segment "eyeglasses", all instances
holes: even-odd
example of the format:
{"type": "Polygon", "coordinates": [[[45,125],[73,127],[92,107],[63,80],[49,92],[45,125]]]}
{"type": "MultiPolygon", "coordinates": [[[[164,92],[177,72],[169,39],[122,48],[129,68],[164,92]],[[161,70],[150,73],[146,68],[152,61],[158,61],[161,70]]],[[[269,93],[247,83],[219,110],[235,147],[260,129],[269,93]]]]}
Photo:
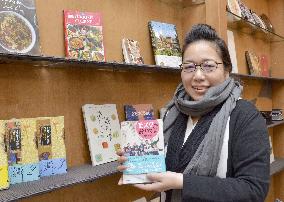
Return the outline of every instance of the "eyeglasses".
{"type": "Polygon", "coordinates": [[[199,64],[196,64],[192,62],[186,63],[181,64],[180,66],[181,70],[188,73],[192,73],[196,71],[198,66],[200,67],[201,71],[205,73],[209,73],[215,71],[218,67],[219,64],[223,64],[224,63],[219,63],[215,61],[211,60],[207,60],[209,61],[205,61],[199,64]]]}

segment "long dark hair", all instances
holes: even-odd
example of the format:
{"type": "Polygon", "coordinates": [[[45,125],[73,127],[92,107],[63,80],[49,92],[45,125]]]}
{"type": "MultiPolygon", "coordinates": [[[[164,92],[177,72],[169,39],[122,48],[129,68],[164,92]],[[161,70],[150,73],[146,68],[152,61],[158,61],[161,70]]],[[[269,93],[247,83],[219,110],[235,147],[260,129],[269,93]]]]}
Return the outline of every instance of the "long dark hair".
{"type": "Polygon", "coordinates": [[[223,39],[220,38],[217,33],[216,30],[209,25],[205,24],[197,24],[193,26],[192,27],[192,28],[186,35],[183,48],[182,50],[182,54],[183,56],[186,49],[191,43],[202,40],[211,42],[215,44],[217,48],[217,52],[221,58],[223,62],[224,68],[230,73],[232,69],[232,65],[227,45],[226,44],[223,39]]]}

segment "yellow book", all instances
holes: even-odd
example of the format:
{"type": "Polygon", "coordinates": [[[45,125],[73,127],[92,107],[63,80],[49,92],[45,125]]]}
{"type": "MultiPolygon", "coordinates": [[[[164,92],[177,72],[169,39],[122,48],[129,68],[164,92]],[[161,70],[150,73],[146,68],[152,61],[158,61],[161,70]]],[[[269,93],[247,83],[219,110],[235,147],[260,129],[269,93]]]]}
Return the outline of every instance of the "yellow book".
{"type": "Polygon", "coordinates": [[[4,128],[5,124],[4,121],[0,121],[0,177],[0,190],[9,188],[9,184],[8,167],[7,150],[7,149],[5,145],[5,132],[4,128]]]}
{"type": "Polygon", "coordinates": [[[37,154],[36,137],[35,139],[36,129],[36,124],[35,119],[31,118],[24,118],[22,119],[14,119],[3,121],[1,123],[1,134],[4,134],[5,143],[4,144],[7,151],[8,157],[8,168],[9,174],[10,184],[14,184],[24,182],[38,180],[39,178],[39,167],[37,154]]]}
{"type": "Polygon", "coordinates": [[[57,117],[40,117],[36,119],[36,136],[38,148],[38,153],[40,172],[40,176],[50,176],[50,175],[66,173],[67,172],[66,153],[65,145],[64,140],[65,140],[64,131],[64,116],[59,116],[57,117]]]}

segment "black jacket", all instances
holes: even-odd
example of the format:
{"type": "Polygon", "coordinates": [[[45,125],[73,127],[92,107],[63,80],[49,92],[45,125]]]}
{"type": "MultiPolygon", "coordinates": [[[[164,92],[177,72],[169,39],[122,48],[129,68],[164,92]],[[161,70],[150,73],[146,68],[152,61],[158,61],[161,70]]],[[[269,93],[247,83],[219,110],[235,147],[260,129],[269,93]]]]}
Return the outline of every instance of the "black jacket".
{"type": "Polygon", "coordinates": [[[197,202],[205,202],[209,201],[220,202],[260,202],[264,201],[268,191],[270,176],[269,172],[270,170],[270,149],[268,133],[264,119],[257,109],[250,103],[244,100],[239,100],[230,117],[229,128],[228,156],[227,163],[227,171],[226,178],[197,176],[188,174],[184,174],[182,195],[183,201],[197,202]]]}

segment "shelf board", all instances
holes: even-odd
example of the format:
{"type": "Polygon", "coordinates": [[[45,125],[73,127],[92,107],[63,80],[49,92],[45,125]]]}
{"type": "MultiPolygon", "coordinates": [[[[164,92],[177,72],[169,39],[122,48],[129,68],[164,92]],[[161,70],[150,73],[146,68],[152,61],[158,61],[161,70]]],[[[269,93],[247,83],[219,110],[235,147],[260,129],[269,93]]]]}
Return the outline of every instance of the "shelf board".
{"type": "Polygon", "coordinates": [[[265,80],[269,80],[280,81],[284,81],[284,78],[278,77],[270,77],[260,76],[250,75],[244,74],[234,73],[229,74],[234,77],[245,78],[250,79],[265,80]]]}
{"type": "Polygon", "coordinates": [[[143,64],[143,65],[124,63],[114,61],[108,62],[103,62],[73,59],[57,57],[45,56],[40,55],[36,56],[20,54],[14,54],[0,53],[0,65],[10,64],[21,65],[27,65],[37,67],[48,67],[53,68],[68,67],[89,68],[93,68],[98,70],[121,71],[131,71],[154,72],[168,72],[179,73],[180,71],[179,67],[177,68],[165,67],[167,66],[149,65],[143,64]]]}
{"type": "Polygon", "coordinates": [[[277,158],[276,156],[274,163],[273,161],[270,165],[270,174],[271,176],[283,170],[284,170],[284,158],[277,158]]]}
{"type": "Polygon", "coordinates": [[[90,165],[86,165],[70,168],[66,174],[50,176],[48,177],[44,177],[39,180],[35,181],[11,185],[9,189],[0,191],[0,202],[12,201],[31,196],[48,192],[64,187],[84,182],[93,181],[105,176],[113,174],[118,172],[116,168],[118,164],[117,162],[107,163],[102,165],[94,166],[90,165]]]}
{"type": "MultiPolygon", "coordinates": [[[[68,67],[83,68],[91,68],[99,70],[114,71],[118,71],[122,72],[127,71],[150,72],[161,72],[180,73],[181,70],[178,68],[173,68],[164,66],[141,64],[143,65],[125,63],[113,61],[109,62],[103,62],[83,60],[71,59],[67,58],[46,56],[40,55],[36,56],[20,54],[14,54],[0,53],[0,65],[10,64],[17,65],[25,65],[37,67],[56,68],[68,67]]],[[[235,73],[231,73],[231,76],[236,77],[253,79],[272,80],[283,81],[284,78],[270,77],[258,76],[250,75],[235,73]]]]}
{"type": "Polygon", "coordinates": [[[279,42],[284,41],[284,36],[282,36],[268,30],[262,28],[248,21],[240,16],[236,15],[233,13],[227,10],[227,26],[232,29],[234,29],[246,34],[254,35],[254,38],[259,38],[264,40],[268,40],[270,42],[279,42]]]}
{"type": "Polygon", "coordinates": [[[279,125],[284,124],[284,120],[280,121],[272,121],[272,124],[267,125],[268,128],[274,127],[279,125]]]}

